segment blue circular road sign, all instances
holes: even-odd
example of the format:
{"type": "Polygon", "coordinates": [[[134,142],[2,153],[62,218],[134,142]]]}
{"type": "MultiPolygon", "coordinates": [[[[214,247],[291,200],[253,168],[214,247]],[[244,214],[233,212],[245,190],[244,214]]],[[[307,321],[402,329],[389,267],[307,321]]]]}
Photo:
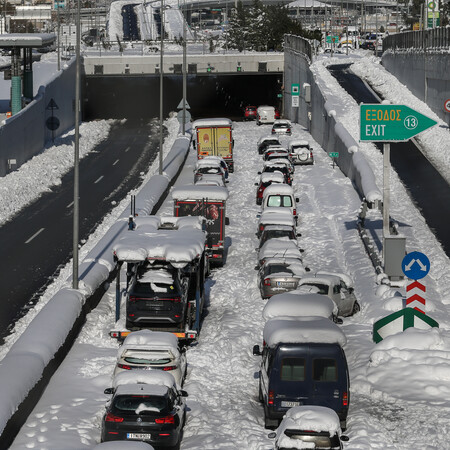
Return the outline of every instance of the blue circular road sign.
{"type": "Polygon", "coordinates": [[[402,261],[402,269],[404,274],[409,278],[414,280],[418,280],[423,278],[429,273],[430,267],[430,262],[427,256],[420,252],[415,251],[407,254],[402,261]]]}

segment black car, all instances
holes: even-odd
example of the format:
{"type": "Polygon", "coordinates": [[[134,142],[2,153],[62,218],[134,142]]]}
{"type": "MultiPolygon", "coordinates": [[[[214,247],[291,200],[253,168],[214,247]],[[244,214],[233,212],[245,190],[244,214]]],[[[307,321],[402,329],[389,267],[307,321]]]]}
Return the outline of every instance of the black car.
{"type": "Polygon", "coordinates": [[[102,420],[102,429],[101,438],[102,442],[109,441],[143,441],[160,448],[178,448],[182,437],[182,431],[185,421],[185,403],[184,399],[187,395],[186,391],[176,389],[175,385],[169,387],[165,385],[136,383],[120,385],[115,388],[109,388],[105,390],[105,394],[113,394],[102,420]]]}
{"type": "Polygon", "coordinates": [[[126,304],[126,325],[128,329],[147,327],[163,326],[173,328],[183,328],[185,323],[185,317],[187,310],[188,280],[180,275],[180,271],[169,266],[153,266],[149,266],[139,267],[132,278],[128,293],[126,304]]]}
{"type": "Polygon", "coordinates": [[[273,165],[269,164],[266,164],[263,169],[262,172],[258,172],[258,174],[275,172],[277,171],[282,173],[286,184],[292,185],[292,182],[291,173],[289,169],[286,165],[276,164],[274,163],[273,165]]]}

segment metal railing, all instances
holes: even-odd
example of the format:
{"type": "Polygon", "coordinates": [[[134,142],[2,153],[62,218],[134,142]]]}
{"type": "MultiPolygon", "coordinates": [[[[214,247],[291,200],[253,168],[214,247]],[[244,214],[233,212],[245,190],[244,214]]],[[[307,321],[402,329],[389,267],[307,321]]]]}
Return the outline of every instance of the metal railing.
{"type": "Polygon", "coordinates": [[[313,55],[314,51],[313,46],[311,41],[302,37],[293,35],[284,35],[284,51],[289,50],[301,53],[305,55],[308,58],[309,62],[313,62],[313,55]]]}
{"type": "Polygon", "coordinates": [[[444,27],[441,27],[423,31],[412,31],[399,33],[391,35],[383,39],[383,52],[387,50],[416,49],[439,50],[450,50],[450,28],[444,27]]]}

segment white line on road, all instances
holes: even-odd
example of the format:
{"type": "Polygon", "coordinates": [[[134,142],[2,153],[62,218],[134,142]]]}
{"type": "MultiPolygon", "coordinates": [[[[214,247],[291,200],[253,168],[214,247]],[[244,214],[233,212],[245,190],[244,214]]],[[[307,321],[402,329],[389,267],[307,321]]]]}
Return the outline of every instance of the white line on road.
{"type": "Polygon", "coordinates": [[[117,159],[113,164],[113,166],[117,164],[119,161],[119,159],[117,159]]]}
{"type": "Polygon", "coordinates": [[[73,200],[71,203],[66,206],[66,208],[68,208],[73,207],[71,206],[75,203],[74,202],[73,200]]]}
{"type": "Polygon", "coordinates": [[[127,147],[125,150],[125,152],[128,152],[130,149],[130,147],[127,147]]]}
{"type": "Polygon", "coordinates": [[[96,184],[105,176],[101,176],[93,183],[96,184]]]}
{"type": "Polygon", "coordinates": [[[44,230],[46,228],[42,228],[38,231],[26,241],[25,240],[25,244],[28,244],[30,242],[44,230]]]}

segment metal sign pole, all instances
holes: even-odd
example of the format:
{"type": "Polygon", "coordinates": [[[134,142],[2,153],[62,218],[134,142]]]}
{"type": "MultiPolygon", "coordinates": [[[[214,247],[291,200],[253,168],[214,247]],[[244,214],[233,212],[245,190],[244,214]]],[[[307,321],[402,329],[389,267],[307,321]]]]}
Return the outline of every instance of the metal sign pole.
{"type": "Polygon", "coordinates": [[[160,136],[159,145],[159,174],[162,175],[163,171],[163,55],[164,33],[164,4],[163,0],[161,0],[160,7],[160,18],[161,22],[160,27],[160,63],[160,136]]]}
{"type": "MultiPolygon", "coordinates": [[[[187,54],[186,33],[186,20],[184,19],[183,24],[183,103],[182,128],[182,132],[183,136],[185,135],[186,119],[186,99],[187,91],[186,93],[187,77],[187,57],[186,52],[187,54]]],[[[184,0],[184,12],[185,14],[185,7],[186,3],[184,0]]],[[[184,15],[183,13],[183,19],[184,15]]]]}
{"type": "Polygon", "coordinates": [[[389,224],[389,218],[390,196],[390,143],[384,143],[383,146],[383,236],[386,237],[390,235],[389,224]]]}

